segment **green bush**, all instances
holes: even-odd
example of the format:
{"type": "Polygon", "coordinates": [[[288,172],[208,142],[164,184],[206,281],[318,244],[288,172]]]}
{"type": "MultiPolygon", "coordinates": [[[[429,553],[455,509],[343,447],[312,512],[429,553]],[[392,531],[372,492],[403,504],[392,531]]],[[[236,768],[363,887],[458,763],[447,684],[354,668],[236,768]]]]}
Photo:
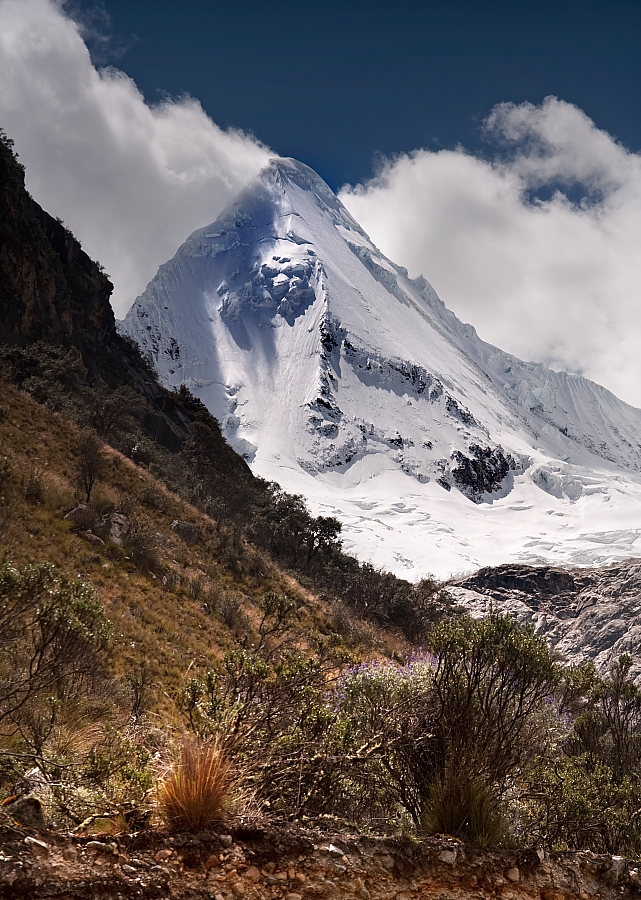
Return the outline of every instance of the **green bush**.
{"type": "Polygon", "coordinates": [[[103,670],[104,656],[110,631],[94,592],[88,585],[60,574],[50,565],[45,564],[17,569],[5,562],[0,568],[0,733],[17,729],[32,704],[46,697],[62,701],[83,692],[103,670]]]}
{"type": "Polygon", "coordinates": [[[562,849],[590,849],[599,852],[633,855],[641,854],[641,691],[629,676],[632,660],[626,654],[614,662],[604,677],[600,677],[591,665],[568,671],[563,731],[553,754],[542,760],[532,781],[527,809],[529,831],[545,846],[562,849]]]}
{"type": "Polygon", "coordinates": [[[333,698],[338,715],[333,727],[349,737],[345,745],[353,770],[344,776],[353,779],[353,792],[365,781],[370,793],[370,807],[404,809],[418,829],[455,834],[480,844],[507,839],[508,808],[515,784],[524,778],[548,743],[549,725],[555,714],[554,696],[559,684],[560,670],[545,643],[512,619],[492,612],[486,620],[463,618],[436,626],[426,641],[426,650],[404,665],[375,663],[357,667],[343,675],[333,698]]]}
{"type": "Polygon", "coordinates": [[[587,754],[577,756],[561,757],[542,767],[535,782],[535,787],[529,808],[530,818],[528,830],[537,843],[550,849],[570,850],[587,849],[597,852],[638,856],[641,851],[641,787],[638,773],[620,778],[611,767],[587,754]]]}

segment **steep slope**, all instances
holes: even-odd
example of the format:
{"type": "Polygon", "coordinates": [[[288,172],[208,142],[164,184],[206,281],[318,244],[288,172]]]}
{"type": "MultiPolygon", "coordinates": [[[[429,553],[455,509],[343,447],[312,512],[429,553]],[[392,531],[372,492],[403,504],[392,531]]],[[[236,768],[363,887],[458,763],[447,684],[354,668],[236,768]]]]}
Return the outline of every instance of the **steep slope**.
{"type": "Polygon", "coordinates": [[[523,362],[481,341],[472,327],[459,322],[424,279],[413,280],[381,254],[319,176],[294,160],[274,160],[216,223],[194,233],[158,273],[121,323],[122,331],[138,341],[167,385],[186,384],[220,420],[227,438],[256,472],[306,496],[316,512],[337,515],[345,525],[346,545],[358,555],[415,578],[429,571],[442,575],[508,561],[591,564],[629,557],[640,534],[638,512],[641,495],[641,413],[586,379],[523,362]]]}
{"type": "Polygon", "coordinates": [[[102,449],[104,464],[89,505],[78,505],[77,473],[80,457],[80,428],[0,379],[0,564],[8,558],[17,567],[45,562],[92,585],[114,629],[111,659],[118,675],[134,674],[142,665],[149,673],[149,702],[174,717],[177,712],[170,698],[185,685],[185,671],[204,672],[226,652],[255,639],[255,630],[262,617],[261,603],[270,592],[292,598],[298,609],[295,633],[299,647],[332,633],[335,646],[365,655],[374,645],[379,653],[401,652],[407,644],[400,636],[366,624],[341,606],[340,611],[301,586],[291,575],[282,571],[267,554],[238,535],[224,522],[214,520],[167,488],[161,479],[106,445],[102,449]]]}
{"type": "MultiPolygon", "coordinates": [[[[436,584],[423,582],[417,587],[388,573],[377,574],[341,550],[338,522],[312,517],[301,500],[253,476],[246,462],[224,440],[218,422],[200,401],[185,390],[174,392],[162,386],[134,342],[117,334],[108,299],[111,285],[69,232],[44,212],[25,191],[23,172],[12,151],[11,141],[0,131],[0,329],[0,381],[10,383],[65,419],[94,431],[108,445],[161,480],[164,485],[227,531],[228,550],[234,555],[251,545],[262,548],[270,560],[305,580],[306,585],[349,604],[363,616],[381,626],[399,628],[413,640],[448,601],[436,584]]],[[[32,463],[18,468],[26,484],[44,456],[24,442],[32,463]]],[[[0,482],[7,451],[0,440],[0,482]]],[[[0,509],[0,544],[3,538],[4,513],[0,509]]]]}
{"type": "Polygon", "coordinates": [[[60,222],[45,213],[26,191],[24,184],[24,173],[15,160],[9,144],[0,140],[0,300],[0,342],[24,344],[43,339],[79,347],[87,364],[92,366],[105,357],[112,339],[118,343],[113,314],[109,301],[112,287],[107,277],[82,250],[79,244],[60,222]]]}
{"type": "MultiPolygon", "coordinates": [[[[26,191],[23,168],[15,158],[10,141],[0,131],[0,346],[4,347],[3,376],[11,366],[11,352],[6,348],[27,348],[38,342],[47,344],[25,359],[15,358],[10,376],[20,385],[36,377],[54,382],[47,356],[69,351],[70,355],[58,363],[64,379],[90,387],[89,403],[96,406],[102,398],[94,392],[101,384],[106,390],[105,396],[115,389],[125,388],[133,392],[135,415],[143,431],[155,441],[174,451],[181,449],[191,434],[198,411],[161,386],[135,347],[118,334],[113,312],[109,301],[112,285],[100,266],[87,256],[71,232],[41,208],[26,191]]],[[[246,466],[218,435],[216,423],[211,421],[218,468],[233,477],[251,481],[251,475],[246,466]]]]}

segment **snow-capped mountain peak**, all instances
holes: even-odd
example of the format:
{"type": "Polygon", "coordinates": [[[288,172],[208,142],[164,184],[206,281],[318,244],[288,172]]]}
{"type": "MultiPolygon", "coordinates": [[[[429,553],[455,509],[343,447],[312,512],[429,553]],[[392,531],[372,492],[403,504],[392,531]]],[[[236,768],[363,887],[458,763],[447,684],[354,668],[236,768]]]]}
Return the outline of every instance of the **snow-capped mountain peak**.
{"type": "Polygon", "coordinates": [[[444,574],[509,560],[594,563],[628,556],[640,532],[641,413],[584,378],[521,361],[487,344],[448,310],[424,277],[413,280],[383,255],[316,172],[292,159],[274,159],[213,224],[193,233],[138,298],[121,326],[152,358],[164,383],[175,386],[185,383],[220,420],[227,438],[259,474],[307,496],[314,511],[337,515],[344,521],[346,544],[359,555],[416,578],[428,571],[444,574]]]}

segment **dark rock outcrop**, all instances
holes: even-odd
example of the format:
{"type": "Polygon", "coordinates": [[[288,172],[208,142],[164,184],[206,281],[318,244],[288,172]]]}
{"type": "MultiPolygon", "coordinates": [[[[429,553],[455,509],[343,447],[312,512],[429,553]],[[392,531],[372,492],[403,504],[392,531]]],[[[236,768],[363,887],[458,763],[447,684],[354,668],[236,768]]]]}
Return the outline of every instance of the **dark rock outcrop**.
{"type": "Polygon", "coordinates": [[[594,569],[563,569],[547,566],[507,565],[482,569],[470,576],[451,582],[448,588],[458,602],[474,615],[485,615],[490,605],[500,611],[509,612],[523,622],[533,623],[538,633],[545,636],[552,646],[573,662],[592,660],[601,670],[623,653],[630,653],[634,659],[631,674],[637,681],[641,680],[641,663],[638,652],[641,641],[641,560],[633,559],[594,569]]]}
{"type": "Polygon", "coordinates": [[[247,465],[223,440],[217,423],[199,402],[188,395],[168,391],[159,384],[154,373],[133,342],[118,334],[109,300],[113,287],[99,265],[91,260],[71,233],[61,222],[48,214],[31,198],[25,187],[24,170],[13,154],[11,142],[0,131],[0,345],[3,349],[0,372],[22,387],[33,375],[34,366],[46,358],[50,368],[44,372],[44,378],[67,378],[90,388],[104,386],[109,391],[125,387],[137,395],[136,416],[140,426],[149,438],[172,451],[180,451],[192,435],[194,423],[206,423],[209,433],[217,470],[251,481],[252,477],[247,465]],[[35,347],[31,357],[21,357],[19,352],[35,347]]]}
{"type": "Polygon", "coordinates": [[[477,444],[472,444],[469,448],[469,457],[458,451],[452,452],[452,459],[458,464],[450,470],[454,481],[461,491],[475,501],[479,501],[484,494],[490,494],[501,489],[503,483],[510,471],[516,469],[517,465],[511,454],[507,454],[499,447],[483,447],[477,444]]]}
{"type": "Polygon", "coordinates": [[[460,586],[499,598],[503,596],[509,597],[517,592],[530,598],[529,602],[533,609],[538,609],[553,598],[557,605],[573,597],[590,581],[589,570],[576,570],[570,571],[547,566],[538,567],[514,564],[507,564],[499,566],[482,568],[474,574],[456,583],[460,586]]]}
{"type": "Polygon", "coordinates": [[[113,287],[105,274],[84,252],[78,242],[62,223],[48,215],[30,196],[25,189],[23,169],[15,159],[8,143],[0,140],[0,343],[24,345],[40,340],[78,348],[89,371],[105,368],[106,359],[113,352],[122,352],[115,329],[114,315],[108,301],[113,287]]]}

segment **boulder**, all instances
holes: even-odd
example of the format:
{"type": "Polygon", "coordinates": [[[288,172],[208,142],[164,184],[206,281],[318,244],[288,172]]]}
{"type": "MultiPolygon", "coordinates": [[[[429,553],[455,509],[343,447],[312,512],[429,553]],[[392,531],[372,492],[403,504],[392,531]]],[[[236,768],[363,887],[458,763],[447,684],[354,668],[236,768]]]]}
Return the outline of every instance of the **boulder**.
{"type": "Polygon", "coordinates": [[[80,503],[63,517],[66,520],[72,521],[75,528],[81,531],[88,531],[93,525],[95,521],[95,514],[86,503],[80,503]]]}
{"type": "Polygon", "coordinates": [[[131,528],[130,520],[123,514],[118,512],[113,512],[102,516],[99,521],[100,528],[105,537],[105,539],[115,544],[120,545],[124,542],[131,528]]]}
{"type": "Polygon", "coordinates": [[[7,812],[16,823],[24,827],[38,830],[42,830],[46,829],[46,825],[43,812],[42,805],[39,799],[33,795],[30,794],[5,801],[4,805],[7,812]]]}
{"type": "Polygon", "coordinates": [[[197,528],[189,522],[178,519],[171,522],[171,528],[187,545],[191,546],[200,542],[200,534],[197,528]]]}

